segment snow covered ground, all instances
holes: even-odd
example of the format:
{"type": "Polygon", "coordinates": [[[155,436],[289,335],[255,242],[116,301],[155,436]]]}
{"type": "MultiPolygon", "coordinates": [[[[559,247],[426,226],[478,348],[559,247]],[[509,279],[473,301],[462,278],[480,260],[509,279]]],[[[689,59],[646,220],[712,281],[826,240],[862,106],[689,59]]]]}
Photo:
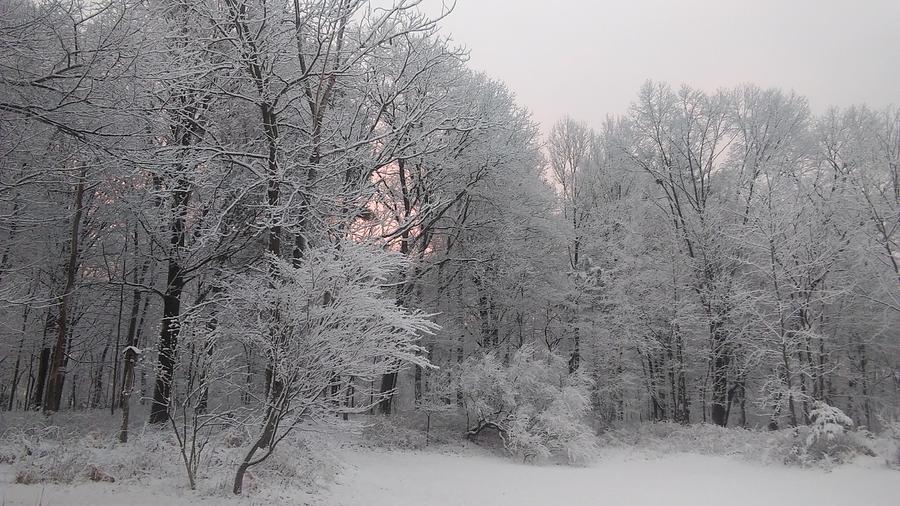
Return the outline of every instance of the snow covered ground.
{"type": "Polygon", "coordinates": [[[450,453],[347,449],[340,452],[346,463],[344,472],[317,497],[290,490],[268,490],[241,500],[228,496],[200,497],[185,490],[152,483],[146,485],[85,483],[71,486],[11,485],[9,473],[4,471],[0,485],[0,505],[64,505],[163,504],[170,506],[185,504],[307,504],[321,506],[358,506],[541,505],[719,505],[738,506],[749,505],[894,506],[900,503],[900,473],[881,467],[874,459],[836,468],[831,472],[747,463],[725,457],[685,454],[654,457],[625,450],[609,450],[591,467],[577,468],[562,466],[524,464],[474,451],[450,453]]]}
{"type": "Polygon", "coordinates": [[[858,465],[841,467],[829,472],[752,464],[721,457],[684,454],[648,459],[624,452],[609,453],[591,467],[536,466],[485,456],[390,452],[386,453],[358,453],[348,456],[352,466],[331,490],[330,504],[341,505],[538,505],[718,505],[755,505],[802,504],[854,506],[900,505],[900,473],[881,468],[868,468],[858,465]]]}

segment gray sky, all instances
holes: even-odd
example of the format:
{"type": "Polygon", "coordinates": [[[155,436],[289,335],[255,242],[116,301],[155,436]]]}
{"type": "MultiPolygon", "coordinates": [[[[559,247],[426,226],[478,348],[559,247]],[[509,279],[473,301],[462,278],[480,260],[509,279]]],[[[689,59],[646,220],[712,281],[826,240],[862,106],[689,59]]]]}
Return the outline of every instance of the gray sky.
{"type": "MultiPolygon", "coordinates": [[[[808,97],[814,111],[864,102],[877,108],[891,103],[900,104],[900,0],[458,0],[455,11],[443,22],[443,33],[451,33],[454,41],[471,49],[471,66],[507,83],[545,129],[565,113],[598,126],[606,115],[624,113],[646,79],[664,80],[674,85],[685,83],[708,90],[748,82],[794,90],[808,97]]],[[[441,0],[425,0],[423,8],[428,13],[440,12],[441,0]]]]}

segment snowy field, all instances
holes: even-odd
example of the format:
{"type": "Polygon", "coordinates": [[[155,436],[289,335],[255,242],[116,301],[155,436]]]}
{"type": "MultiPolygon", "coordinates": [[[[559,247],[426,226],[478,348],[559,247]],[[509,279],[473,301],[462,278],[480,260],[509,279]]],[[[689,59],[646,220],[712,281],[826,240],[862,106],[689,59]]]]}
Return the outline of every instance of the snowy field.
{"type": "Polygon", "coordinates": [[[355,450],[344,449],[340,456],[346,464],[334,483],[324,486],[319,494],[313,495],[289,489],[268,489],[255,496],[241,500],[225,496],[199,497],[184,489],[162,484],[112,484],[86,483],[70,486],[13,485],[8,466],[3,466],[1,505],[105,505],[128,504],[134,506],[156,504],[304,504],[325,506],[484,505],[668,505],[775,505],[896,506],[900,500],[900,473],[883,468],[875,459],[865,459],[830,471],[798,469],[777,465],[766,466],[722,457],[687,454],[654,457],[625,450],[608,450],[589,468],[523,464],[475,451],[455,453],[355,450]]]}
{"type": "Polygon", "coordinates": [[[900,473],[884,469],[868,469],[859,465],[839,468],[829,473],[776,466],[765,467],[720,457],[684,454],[649,459],[624,452],[608,454],[590,467],[535,466],[484,456],[394,453],[383,454],[361,453],[352,456],[353,468],[347,471],[332,489],[331,504],[340,505],[366,504],[371,505],[567,505],[759,505],[795,504],[838,505],[897,505],[900,500],[900,473]]]}

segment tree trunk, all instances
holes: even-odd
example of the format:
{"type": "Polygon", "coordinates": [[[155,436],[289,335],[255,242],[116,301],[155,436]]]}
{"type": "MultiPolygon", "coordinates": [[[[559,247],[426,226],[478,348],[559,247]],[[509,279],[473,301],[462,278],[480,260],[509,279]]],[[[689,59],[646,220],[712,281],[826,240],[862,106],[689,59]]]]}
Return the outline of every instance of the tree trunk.
{"type": "MultiPolygon", "coordinates": [[[[122,378],[122,386],[119,399],[122,412],[122,420],[118,438],[121,443],[126,443],[128,439],[128,433],[130,414],[130,402],[134,387],[135,367],[138,357],[138,314],[141,303],[141,292],[135,288],[132,295],[132,303],[129,318],[129,324],[126,337],[126,346],[124,354],[124,360],[122,378]]],[[[134,276],[136,282],[142,281],[149,266],[149,262],[144,262],[139,278],[136,270],[134,276]]],[[[135,232],[133,243],[137,246],[137,232],[135,232]]]]}
{"type": "Polygon", "coordinates": [[[679,405],[680,407],[677,422],[684,424],[690,424],[690,398],[686,384],[686,377],[683,348],[683,337],[679,328],[676,325],[675,334],[677,368],[677,380],[679,396],[679,405]]]}
{"type": "MultiPolygon", "coordinates": [[[[185,246],[185,222],[187,214],[187,207],[191,194],[188,182],[179,178],[176,184],[178,189],[173,195],[170,235],[170,247],[167,272],[167,280],[163,298],[163,316],[160,327],[158,366],[149,423],[165,423],[168,419],[169,402],[174,375],[175,362],[180,329],[181,295],[186,284],[179,255],[185,246]]],[[[181,167],[182,171],[187,169],[181,167]]]]}
{"type": "Polygon", "coordinates": [[[576,327],[574,328],[573,345],[573,350],[568,363],[569,369],[569,374],[573,373],[579,369],[581,360],[580,351],[580,332],[576,322],[576,327]]]}
{"type": "Polygon", "coordinates": [[[96,408],[100,406],[103,390],[103,378],[106,361],[110,346],[109,339],[102,350],[96,372],[91,373],[94,379],[93,384],[93,390],[89,405],[92,408],[96,408]]]}
{"type": "Polygon", "coordinates": [[[36,384],[34,388],[32,404],[36,409],[40,409],[43,404],[43,396],[46,385],[46,379],[48,374],[51,354],[51,349],[46,347],[41,349],[39,360],[36,384]]]}
{"type": "Polygon", "coordinates": [[[158,366],[149,423],[165,423],[168,419],[168,411],[174,372],[176,354],[180,325],[181,294],[185,285],[180,266],[173,257],[169,262],[166,290],[163,299],[163,315],[160,332],[158,366]]]}
{"type": "MultiPolygon", "coordinates": [[[[137,358],[137,351],[129,348],[138,348],[138,314],[140,309],[142,297],[140,291],[135,289],[132,295],[132,302],[129,316],[129,320],[126,336],[126,350],[124,357],[122,388],[120,390],[120,407],[124,408],[130,398],[132,392],[134,380],[134,370],[137,358]],[[132,360],[129,360],[128,350],[133,352],[132,360]],[[130,387],[128,384],[129,380],[131,382],[130,387]],[[130,373],[130,380],[128,376],[130,373]],[[125,397],[127,393],[128,398],[125,397]]],[[[145,263],[140,278],[135,274],[135,283],[142,281],[149,263],[145,263]]]]}
{"type": "Polygon", "coordinates": [[[82,169],[76,189],[75,196],[75,212],[71,226],[68,262],[65,269],[65,286],[59,302],[59,312],[57,318],[57,335],[56,344],[50,362],[50,374],[47,394],[44,400],[44,411],[54,412],[59,410],[65,376],[66,343],[66,339],[69,329],[67,328],[68,312],[74,287],[79,258],[79,245],[80,227],[83,211],[83,200],[85,188],[85,170],[82,169]]]}
{"type": "Polygon", "coordinates": [[[380,388],[381,398],[379,402],[379,411],[383,414],[390,415],[392,411],[392,406],[393,394],[396,388],[398,375],[397,370],[383,375],[380,388]]]}
{"type": "Polygon", "coordinates": [[[118,439],[120,443],[126,443],[128,440],[128,433],[130,414],[130,399],[134,384],[134,365],[137,359],[137,354],[133,346],[129,346],[125,351],[125,364],[123,370],[123,387],[120,399],[122,411],[122,419],[118,439]]]}
{"type": "Polygon", "coordinates": [[[121,391],[117,392],[119,373],[119,357],[121,341],[121,335],[124,300],[124,278],[126,266],[125,261],[125,254],[127,251],[127,245],[123,252],[122,267],[123,284],[120,287],[120,296],[117,320],[115,344],[113,358],[113,374],[110,382],[111,388],[111,393],[109,403],[111,416],[119,404],[117,401],[117,396],[121,391]]]}
{"type": "Polygon", "coordinates": [[[730,357],[728,352],[725,332],[720,321],[715,321],[711,326],[711,333],[713,350],[712,377],[712,392],[710,418],[714,424],[724,427],[728,424],[727,410],[728,400],[728,369],[730,362],[730,357]]]}
{"type": "Polygon", "coordinates": [[[869,397],[868,366],[868,359],[866,347],[864,343],[860,342],[858,346],[860,374],[861,380],[860,382],[863,405],[863,410],[867,428],[872,431],[872,412],[869,397]]]}
{"type": "MultiPolygon", "coordinates": [[[[404,215],[403,219],[405,228],[401,233],[399,246],[401,255],[408,256],[410,252],[410,231],[406,223],[410,218],[412,211],[411,199],[409,193],[409,186],[407,178],[406,159],[401,158],[397,160],[398,176],[400,184],[404,215]]],[[[382,414],[391,415],[393,398],[397,384],[398,372],[393,371],[382,375],[380,390],[379,410],[382,414]]],[[[411,292],[410,281],[408,277],[400,288],[398,296],[398,305],[405,305],[407,297],[411,292]]]]}
{"type": "MultiPolygon", "coordinates": [[[[21,358],[23,350],[27,326],[28,315],[30,307],[26,305],[24,311],[21,332],[22,334],[20,338],[11,383],[8,411],[12,411],[15,404],[16,393],[19,383],[21,358]]],[[[27,402],[27,395],[26,397],[26,404],[27,402]]]]}

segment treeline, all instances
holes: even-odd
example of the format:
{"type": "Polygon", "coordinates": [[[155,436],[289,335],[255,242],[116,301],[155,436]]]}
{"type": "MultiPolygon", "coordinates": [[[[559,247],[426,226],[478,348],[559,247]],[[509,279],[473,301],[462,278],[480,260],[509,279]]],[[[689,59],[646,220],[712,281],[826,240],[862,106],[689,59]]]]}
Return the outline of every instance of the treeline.
{"type": "Polygon", "coordinates": [[[647,83],[629,113],[596,131],[570,119],[558,123],[542,145],[538,128],[504,85],[467,69],[465,53],[440,36],[438,21],[421,15],[413,1],[382,8],[361,0],[106,1],[84,6],[76,2],[5,1],[0,24],[0,399],[7,410],[124,409],[123,438],[127,438],[129,406],[148,402],[151,423],[187,422],[195,432],[214,422],[257,427],[243,472],[300,420],[318,414],[422,408],[447,379],[430,372],[490,352],[505,362],[526,344],[552,352],[590,380],[592,421],[604,425],[647,420],[777,426],[806,423],[814,400],[825,400],[871,428],[894,413],[900,393],[900,276],[897,231],[900,218],[900,114],[853,108],[814,117],[802,96],[748,86],[714,93],[647,83]]]}
{"type": "MultiPolygon", "coordinates": [[[[268,279],[272,290],[291,276],[284,261],[296,269],[328,258],[359,262],[359,250],[344,243],[371,243],[386,256],[402,256],[406,263],[388,268],[391,306],[421,307],[421,281],[435,271],[460,273],[481,259],[462,251],[470,236],[517,219],[506,213],[506,203],[535,192],[537,205],[521,212],[539,214],[551,197],[541,184],[538,130],[503,85],[465,68],[465,53],[438,36],[436,21],[419,14],[414,1],[383,8],[358,0],[274,2],[238,1],[217,2],[174,1],[77,3],[15,1],[5,3],[3,16],[2,113],[3,172],[0,187],[2,242],[2,397],[4,409],[73,409],[126,406],[136,388],[142,401],[152,399],[151,422],[167,422],[172,401],[211,343],[194,342],[196,325],[216,335],[221,309],[237,302],[231,296],[258,279],[268,279]]],[[[286,338],[270,328],[270,342],[226,346],[242,357],[243,391],[233,396],[244,401],[264,390],[270,397],[284,386],[277,369],[286,338]]],[[[396,384],[396,364],[374,355],[386,368],[368,400],[388,399],[396,384]]],[[[328,389],[359,391],[363,380],[335,372],[328,389]]],[[[273,323],[290,319],[270,307],[273,323]]],[[[377,264],[356,267],[383,271],[384,265],[377,264]]]]}
{"type": "Polygon", "coordinates": [[[555,126],[549,139],[550,165],[562,192],[563,212],[569,223],[567,242],[571,268],[587,280],[586,288],[574,293],[572,335],[591,335],[591,345],[582,351],[596,380],[596,407],[604,420],[661,420],[776,427],[809,423],[814,400],[841,407],[860,424],[876,429],[883,419],[894,420],[900,388],[900,253],[897,234],[900,223],[900,112],[893,108],[878,112],[860,106],[813,116],[803,96],[748,85],[712,93],[648,81],[625,116],[609,120],[599,132],[568,119],[555,126]]]}

